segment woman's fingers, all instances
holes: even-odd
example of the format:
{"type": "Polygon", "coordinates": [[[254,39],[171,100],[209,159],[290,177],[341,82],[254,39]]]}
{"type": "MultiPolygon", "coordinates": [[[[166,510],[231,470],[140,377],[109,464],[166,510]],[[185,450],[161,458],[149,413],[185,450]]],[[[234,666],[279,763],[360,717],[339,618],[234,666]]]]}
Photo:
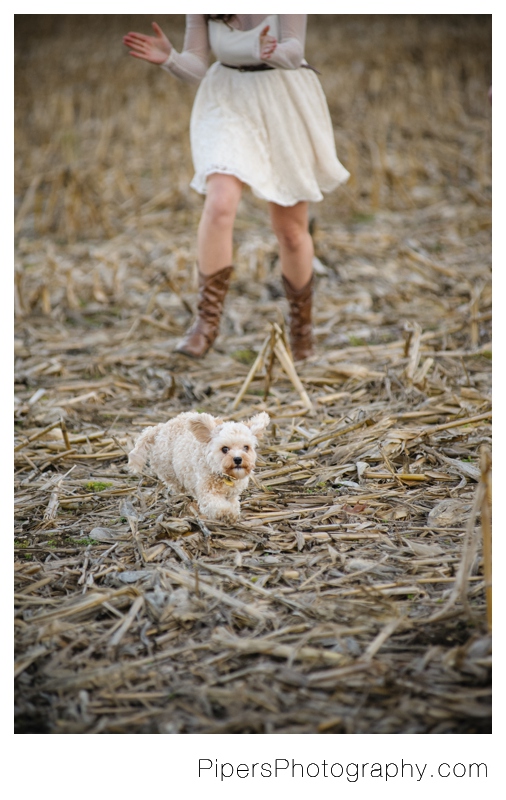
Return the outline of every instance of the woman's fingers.
{"type": "Polygon", "coordinates": [[[260,34],[260,56],[262,59],[269,58],[274,51],[277,45],[277,39],[274,37],[267,34],[270,29],[270,25],[266,25],[260,34]]]}
{"type": "Polygon", "coordinates": [[[134,48],[137,49],[143,49],[146,47],[146,43],[142,41],[135,40],[129,39],[125,37],[122,42],[128,47],[134,48]]]}
{"type": "Polygon", "coordinates": [[[134,34],[127,34],[123,39],[124,44],[143,44],[147,42],[149,38],[141,34],[137,34],[133,33],[134,34]]]}
{"type": "Polygon", "coordinates": [[[124,36],[124,39],[132,39],[145,40],[149,37],[141,33],[135,32],[130,32],[124,36]]]}
{"type": "Polygon", "coordinates": [[[145,48],[133,46],[134,45],[130,45],[129,48],[129,53],[130,55],[134,54],[138,54],[138,55],[146,53],[145,48]]]}
{"type": "MultiPolygon", "coordinates": [[[[130,32],[123,36],[124,40],[128,39],[144,41],[148,41],[153,38],[144,34],[137,32],[130,32]]],[[[157,35],[157,38],[165,38],[163,32],[156,22],[153,22],[152,25],[153,29],[157,35]]]]}
{"type": "Polygon", "coordinates": [[[152,21],[152,27],[155,32],[159,38],[165,38],[165,36],[163,32],[156,22],[152,21]]]}
{"type": "Polygon", "coordinates": [[[169,41],[155,21],[151,23],[156,36],[149,36],[136,32],[130,32],[123,37],[123,44],[130,49],[129,55],[140,58],[155,64],[161,64],[165,61],[171,50],[171,46],[169,41]]]}
{"type": "Polygon", "coordinates": [[[277,39],[272,36],[265,36],[262,42],[261,51],[261,58],[269,58],[277,47],[277,39]]]}

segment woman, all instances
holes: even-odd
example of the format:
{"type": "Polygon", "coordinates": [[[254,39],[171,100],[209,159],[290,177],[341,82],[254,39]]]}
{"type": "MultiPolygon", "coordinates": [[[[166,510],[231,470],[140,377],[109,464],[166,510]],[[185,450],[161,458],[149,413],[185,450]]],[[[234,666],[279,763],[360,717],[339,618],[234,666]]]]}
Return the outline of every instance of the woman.
{"type": "Polygon", "coordinates": [[[295,361],[307,358],[313,352],[311,314],[313,282],[313,246],[308,227],[308,202],[323,200],[322,191],[330,191],[348,178],[349,174],[337,159],[331,122],[322,88],[314,72],[304,59],[306,15],[187,15],[184,48],[179,54],[156,23],[152,23],[154,37],[131,32],[122,39],[133,56],[161,66],[180,79],[200,84],[192,112],[190,134],[195,173],[191,186],[206,197],[198,232],[199,299],[197,319],[178,346],[176,351],[194,357],[204,356],[218,334],[221,314],[231,274],[233,225],[243,185],[248,185],[255,195],[268,201],[272,226],[279,242],[282,277],[290,308],[290,341],[295,361]],[[211,49],[218,60],[208,69],[211,49]]]}

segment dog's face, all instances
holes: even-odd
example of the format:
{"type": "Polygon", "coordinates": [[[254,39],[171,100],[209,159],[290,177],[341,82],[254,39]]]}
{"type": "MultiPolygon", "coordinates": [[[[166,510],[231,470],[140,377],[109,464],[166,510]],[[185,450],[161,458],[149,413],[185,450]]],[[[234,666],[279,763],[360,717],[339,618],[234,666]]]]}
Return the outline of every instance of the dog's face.
{"type": "Polygon", "coordinates": [[[224,474],[236,479],[240,479],[249,476],[255,465],[257,440],[263,433],[269,422],[269,416],[263,411],[245,423],[229,422],[223,422],[205,414],[200,415],[199,419],[192,420],[190,424],[191,430],[198,440],[207,446],[206,460],[213,473],[224,474]]]}

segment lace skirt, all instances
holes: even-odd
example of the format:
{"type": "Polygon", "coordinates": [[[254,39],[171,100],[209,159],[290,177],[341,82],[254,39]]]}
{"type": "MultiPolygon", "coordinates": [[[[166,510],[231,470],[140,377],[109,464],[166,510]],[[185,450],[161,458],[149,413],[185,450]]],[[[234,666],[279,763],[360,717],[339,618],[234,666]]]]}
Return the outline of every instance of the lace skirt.
{"type": "Polygon", "coordinates": [[[337,159],[332,125],[325,96],[320,83],[314,72],[308,69],[288,70],[279,69],[255,72],[241,72],[216,63],[211,66],[198,89],[192,112],[190,131],[192,154],[195,172],[191,185],[199,193],[206,194],[206,177],[213,173],[232,174],[249,186],[257,197],[285,206],[291,206],[300,201],[319,201],[323,199],[322,192],[329,192],[348,179],[349,173],[337,159]]]}

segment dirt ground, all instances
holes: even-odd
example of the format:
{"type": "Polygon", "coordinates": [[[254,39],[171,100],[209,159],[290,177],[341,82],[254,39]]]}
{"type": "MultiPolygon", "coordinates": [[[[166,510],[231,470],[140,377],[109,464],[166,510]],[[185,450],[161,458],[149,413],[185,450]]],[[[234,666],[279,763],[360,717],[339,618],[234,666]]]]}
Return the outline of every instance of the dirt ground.
{"type": "MultiPolygon", "coordinates": [[[[174,353],[175,344],[191,320],[196,298],[196,230],[203,199],[188,187],[192,174],[188,129],[195,88],[126,55],[120,39],[127,30],[149,31],[150,16],[16,16],[15,289],[15,731],[21,733],[487,733],[491,732],[490,550],[491,338],[491,16],[309,15],[306,57],[318,70],[329,102],[339,158],[351,173],[350,182],[310,208],[316,255],[315,355],[290,375],[277,360],[265,362],[239,400],[238,394],[267,336],[287,317],[276,247],[265,205],[245,190],[236,225],[234,276],[218,340],[204,360],[195,362],[174,353]],[[266,409],[272,420],[261,448],[255,481],[243,498],[241,522],[229,526],[203,519],[189,496],[169,496],[148,470],[140,479],[127,471],[127,455],[139,431],[190,409],[239,420],[266,409]]],[[[167,15],[157,20],[180,49],[185,17],[167,15]]]]}

